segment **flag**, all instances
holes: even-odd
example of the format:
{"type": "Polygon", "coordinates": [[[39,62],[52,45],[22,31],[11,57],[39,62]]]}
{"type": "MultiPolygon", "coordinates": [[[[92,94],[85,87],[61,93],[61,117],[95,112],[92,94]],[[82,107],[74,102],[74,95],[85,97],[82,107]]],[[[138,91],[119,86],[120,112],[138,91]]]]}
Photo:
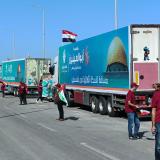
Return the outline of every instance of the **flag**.
{"type": "Polygon", "coordinates": [[[64,91],[62,90],[61,89],[58,93],[58,95],[61,101],[65,102],[68,107],[68,103],[66,98],[64,94],[64,91]]]}
{"type": "Polygon", "coordinates": [[[150,114],[150,111],[145,110],[141,109],[140,110],[140,115],[142,116],[146,116],[150,114]]]}
{"type": "Polygon", "coordinates": [[[76,38],[77,34],[74,33],[66,30],[62,30],[62,42],[76,42],[76,38]]]}

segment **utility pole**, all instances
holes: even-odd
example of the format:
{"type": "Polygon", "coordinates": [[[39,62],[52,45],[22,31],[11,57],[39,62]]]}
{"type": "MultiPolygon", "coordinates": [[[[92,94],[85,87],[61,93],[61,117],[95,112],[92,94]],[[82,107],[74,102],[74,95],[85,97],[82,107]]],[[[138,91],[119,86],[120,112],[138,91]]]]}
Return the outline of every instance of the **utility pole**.
{"type": "Polygon", "coordinates": [[[117,1],[119,0],[115,0],[115,29],[118,29],[118,7],[117,6],[118,2],[117,1]]]}
{"type": "Polygon", "coordinates": [[[12,36],[12,48],[13,60],[15,57],[15,33],[13,31],[12,36]]]}
{"type": "Polygon", "coordinates": [[[42,22],[42,31],[43,37],[42,35],[43,39],[43,56],[45,59],[45,9],[43,7],[42,12],[43,10],[43,15],[42,19],[43,17],[42,22]]]}

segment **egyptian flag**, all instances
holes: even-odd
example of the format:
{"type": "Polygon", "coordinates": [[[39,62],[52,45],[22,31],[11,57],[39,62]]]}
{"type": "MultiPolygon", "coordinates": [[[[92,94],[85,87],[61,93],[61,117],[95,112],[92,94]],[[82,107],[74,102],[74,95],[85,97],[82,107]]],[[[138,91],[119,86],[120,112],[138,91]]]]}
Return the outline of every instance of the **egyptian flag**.
{"type": "Polygon", "coordinates": [[[66,30],[62,30],[62,42],[76,42],[76,38],[77,34],[74,33],[66,30]]]}

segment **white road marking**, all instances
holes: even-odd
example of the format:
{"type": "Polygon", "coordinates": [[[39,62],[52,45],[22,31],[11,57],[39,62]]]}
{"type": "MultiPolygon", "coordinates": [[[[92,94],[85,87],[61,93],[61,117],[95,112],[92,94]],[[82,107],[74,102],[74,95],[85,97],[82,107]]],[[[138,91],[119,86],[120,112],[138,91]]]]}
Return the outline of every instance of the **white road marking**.
{"type": "Polygon", "coordinates": [[[20,117],[25,118],[27,117],[23,114],[20,114],[20,117]]]}
{"type": "Polygon", "coordinates": [[[57,132],[58,131],[52,128],[50,128],[41,123],[38,123],[38,125],[44,128],[53,132],[57,132]]]}
{"type": "Polygon", "coordinates": [[[79,144],[99,154],[109,159],[110,160],[121,160],[109,154],[105,153],[105,152],[95,148],[91,146],[86,143],[83,142],[79,144]]]}

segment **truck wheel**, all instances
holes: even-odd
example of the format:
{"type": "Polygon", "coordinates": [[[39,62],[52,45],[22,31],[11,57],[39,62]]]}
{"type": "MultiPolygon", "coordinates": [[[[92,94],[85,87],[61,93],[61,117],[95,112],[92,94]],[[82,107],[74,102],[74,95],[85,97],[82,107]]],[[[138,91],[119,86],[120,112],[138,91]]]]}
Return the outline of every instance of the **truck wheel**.
{"type": "Polygon", "coordinates": [[[113,106],[112,108],[111,98],[108,98],[107,101],[107,111],[109,116],[111,117],[115,117],[116,115],[116,111],[115,113],[113,106]]]}
{"type": "Polygon", "coordinates": [[[16,88],[15,90],[14,88],[13,94],[14,96],[18,96],[16,95],[17,93],[16,88]]]}
{"type": "Polygon", "coordinates": [[[99,111],[101,115],[103,115],[107,114],[107,105],[106,107],[107,102],[106,104],[106,99],[105,98],[101,96],[99,99],[99,106],[98,104],[99,108],[99,111]]]}
{"type": "Polygon", "coordinates": [[[72,98],[72,94],[69,90],[66,94],[66,97],[68,104],[67,108],[68,107],[73,107],[74,105],[73,97],[72,99],[71,96],[72,98]]]}
{"type": "Polygon", "coordinates": [[[98,113],[99,109],[98,105],[99,101],[98,103],[98,98],[94,96],[92,96],[91,99],[91,108],[93,113],[98,113]]]}

